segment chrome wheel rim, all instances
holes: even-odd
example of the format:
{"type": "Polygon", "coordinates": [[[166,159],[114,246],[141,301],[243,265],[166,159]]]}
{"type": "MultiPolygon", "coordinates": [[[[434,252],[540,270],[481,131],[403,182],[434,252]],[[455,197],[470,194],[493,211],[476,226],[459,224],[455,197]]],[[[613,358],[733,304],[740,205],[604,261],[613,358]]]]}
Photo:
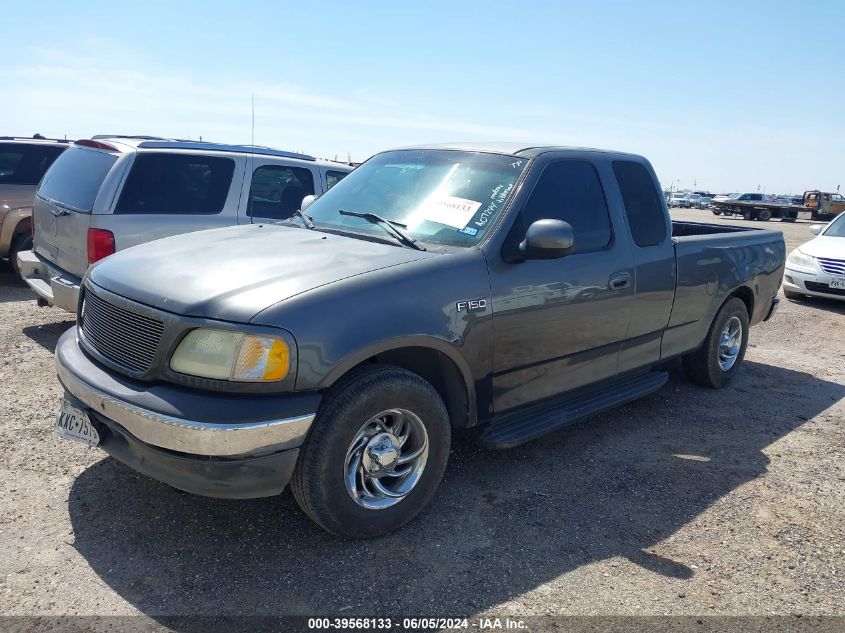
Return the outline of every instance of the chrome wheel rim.
{"type": "Polygon", "coordinates": [[[356,433],[347,451],[345,462],[345,484],[350,495],[357,504],[368,509],[382,509],[395,505],[404,499],[418,483],[426,465],[428,454],[428,439],[425,427],[417,415],[405,409],[396,408],[383,411],[370,418],[356,433]]]}
{"type": "Polygon", "coordinates": [[[722,371],[728,371],[735,365],[741,349],[743,337],[743,330],[741,321],[737,316],[733,316],[727,322],[721,333],[718,355],[718,361],[722,371]]]}

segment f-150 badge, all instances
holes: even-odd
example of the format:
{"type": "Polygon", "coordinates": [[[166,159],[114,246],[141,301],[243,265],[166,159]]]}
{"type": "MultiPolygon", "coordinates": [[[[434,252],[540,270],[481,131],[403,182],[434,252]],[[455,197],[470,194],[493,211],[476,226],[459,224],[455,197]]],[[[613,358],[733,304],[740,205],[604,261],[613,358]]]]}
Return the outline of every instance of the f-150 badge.
{"type": "Polygon", "coordinates": [[[460,301],[456,303],[456,308],[458,312],[467,311],[465,312],[483,310],[487,308],[487,299],[478,299],[476,300],[472,300],[460,301]]]}

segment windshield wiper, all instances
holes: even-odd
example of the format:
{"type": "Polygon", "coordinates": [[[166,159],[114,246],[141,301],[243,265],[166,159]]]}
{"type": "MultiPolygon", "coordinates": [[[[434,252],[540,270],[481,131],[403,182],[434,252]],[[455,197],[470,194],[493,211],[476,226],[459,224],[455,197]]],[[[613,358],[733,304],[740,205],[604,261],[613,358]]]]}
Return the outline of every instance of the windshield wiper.
{"type": "Polygon", "coordinates": [[[397,236],[401,242],[410,247],[418,250],[425,251],[426,249],[418,240],[401,229],[407,228],[407,225],[383,217],[377,214],[370,212],[359,212],[340,209],[339,214],[363,218],[382,227],[397,236]]]}
{"type": "Polygon", "coordinates": [[[314,230],[317,228],[316,227],[312,220],[311,216],[305,213],[301,209],[297,209],[296,209],[293,214],[301,218],[307,229],[314,230]]]}

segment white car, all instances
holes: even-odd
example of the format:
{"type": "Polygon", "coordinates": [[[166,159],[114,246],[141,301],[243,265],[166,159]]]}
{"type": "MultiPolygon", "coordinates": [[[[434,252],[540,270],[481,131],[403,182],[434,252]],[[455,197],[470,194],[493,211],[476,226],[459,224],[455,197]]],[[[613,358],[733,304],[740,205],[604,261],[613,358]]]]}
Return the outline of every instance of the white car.
{"type": "Polygon", "coordinates": [[[797,299],[807,295],[845,300],[845,213],[842,213],[826,226],[814,225],[810,228],[811,233],[819,236],[790,252],[786,262],[783,288],[785,296],[792,299],[797,299]]]}

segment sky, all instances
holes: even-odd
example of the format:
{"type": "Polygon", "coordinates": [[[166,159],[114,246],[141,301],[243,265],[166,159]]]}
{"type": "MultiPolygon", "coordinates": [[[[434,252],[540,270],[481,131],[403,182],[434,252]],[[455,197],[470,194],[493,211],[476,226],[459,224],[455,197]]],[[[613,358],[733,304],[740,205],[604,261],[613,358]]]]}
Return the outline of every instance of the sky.
{"type": "Polygon", "coordinates": [[[385,2],[192,2],[27,2],[0,0],[0,17],[6,37],[0,73],[0,134],[82,138],[97,134],[141,134],[247,144],[252,140],[251,98],[255,103],[254,143],[331,158],[363,160],[379,150],[421,143],[484,140],[597,147],[639,153],[651,160],[664,187],[785,193],[813,188],[834,191],[845,179],[845,1],[700,2],[468,1],[385,2]]]}

